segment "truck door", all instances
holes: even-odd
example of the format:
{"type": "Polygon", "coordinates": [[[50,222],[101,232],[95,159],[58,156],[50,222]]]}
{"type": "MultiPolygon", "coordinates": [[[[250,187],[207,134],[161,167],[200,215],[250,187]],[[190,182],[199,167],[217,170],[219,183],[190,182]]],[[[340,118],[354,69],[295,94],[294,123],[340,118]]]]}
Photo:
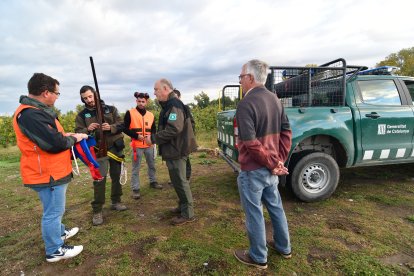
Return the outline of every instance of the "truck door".
{"type": "MultiPolygon", "coordinates": [[[[401,78],[400,80],[401,86],[402,86],[404,91],[406,92],[409,104],[410,102],[412,103],[411,107],[413,111],[413,115],[414,113],[414,78],[401,78]]],[[[411,156],[409,157],[414,158],[414,133],[413,131],[412,140],[413,150],[411,156]]]]}
{"type": "Polygon", "coordinates": [[[356,101],[360,116],[360,135],[362,151],[358,158],[357,163],[366,164],[379,163],[394,163],[412,158],[412,142],[414,122],[414,117],[411,105],[408,101],[407,95],[404,93],[400,82],[391,78],[377,79],[361,79],[356,82],[356,88],[359,93],[360,99],[356,101]]]}

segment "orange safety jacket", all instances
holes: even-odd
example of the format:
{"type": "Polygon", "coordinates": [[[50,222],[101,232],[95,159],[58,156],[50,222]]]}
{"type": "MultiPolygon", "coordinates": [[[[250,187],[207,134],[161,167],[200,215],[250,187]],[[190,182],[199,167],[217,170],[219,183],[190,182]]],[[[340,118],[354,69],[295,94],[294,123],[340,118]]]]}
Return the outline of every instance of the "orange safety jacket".
{"type": "MultiPolygon", "coordinates": [[[[23,110],[27,108],[37,108],[32,106],[22,104],[17,109],[13,121],[13,127],[15,131],[17,140],[17,144],[21,152],[20,169],[22,179],[24,184],[30,184],[32,185],[50,183],[51,178],[58,180],[69,175],[72,171],[71,153],[69,149],[63,151],[58,153],[50,153],[43,150],[20,131],[17,121],[18,114],[23,110]]],[[[54,119],[59,132],[64,133],[63,128],[57,119],[54,119]]]]}
{"type": "MultiPolygon", "coordinates": [[[[129,129],[136,132],[139,135],[146,136],[151,135],[151,127],[153,124],[154,120],[154,116],[151,112],[147,111],[146,112],[144,116],[141,115],[136,108],[134,108],[129,110],[131,119],[131,123],[130,124],[129,129]]],[[[151,146],[152,145],[148,145],[145,141],[141,141],[132,138],[132,140],[131,145],[132,149],[139,148],[147,148],[151,146]]]]}

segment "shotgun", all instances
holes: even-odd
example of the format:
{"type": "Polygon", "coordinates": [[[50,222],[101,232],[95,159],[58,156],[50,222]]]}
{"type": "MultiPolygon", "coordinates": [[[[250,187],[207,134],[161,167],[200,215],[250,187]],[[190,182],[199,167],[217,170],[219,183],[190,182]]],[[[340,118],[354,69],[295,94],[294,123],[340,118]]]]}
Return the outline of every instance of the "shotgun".
{"type": "Polygon", "coordinates": [[[98,135],[99,139],[98,146],[96,153],[97,158],[107,157],[107,146],[106,137],[105,133],[102,128],[102,124],[104,123],[104,115],[101,101],[100,96],[97,79],[96,76],[94,64],[92,56],[90,56],[90,61],[94,80],[95,86],[95,90],[96,92],[94,96],[95,100],[95,104],[96,110],[97,121],[100,126],[98,130],[98,135]]]}

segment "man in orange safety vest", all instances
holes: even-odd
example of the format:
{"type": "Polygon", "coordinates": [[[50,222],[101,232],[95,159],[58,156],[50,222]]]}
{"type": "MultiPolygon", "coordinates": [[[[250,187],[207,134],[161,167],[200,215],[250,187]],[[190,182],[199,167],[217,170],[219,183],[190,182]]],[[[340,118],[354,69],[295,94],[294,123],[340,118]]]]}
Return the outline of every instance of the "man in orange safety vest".
{"type": "Polygon", "coordinates": [[[164,187],[157,182],[155,164],[154,145],[146,144],[145,137],[156,133],[156,129],[154,115],[149,111],[145,109],[148,102],[149,97],[148,93],[136,92],[134,94],[136,100],[137,106],[127,111],[124,117],[124,122],[125,126],[123,131],[127,135],[131,137],[132,159],[132,173],[131,180],[132,196],[135,200],[140,198],[140,184],[139,173],[142,157],[144,154],[148,167],[148,175],[151,188],[160,189],[164,187]]]}

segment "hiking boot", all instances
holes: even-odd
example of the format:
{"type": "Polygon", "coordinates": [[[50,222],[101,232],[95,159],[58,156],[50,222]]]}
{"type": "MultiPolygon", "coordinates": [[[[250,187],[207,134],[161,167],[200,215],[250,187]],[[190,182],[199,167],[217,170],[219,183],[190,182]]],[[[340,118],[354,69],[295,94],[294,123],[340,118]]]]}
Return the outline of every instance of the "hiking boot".
{"type": "Polygon", "coordinates": [[[254,261],[249,255],[248,251],[246,250],[239,249],[234,251],[234,255],[238,261],[239,260],[242,263],[248,265],[253,266],[260,269],[267,269],[267,263],[259,263],[254,261]]]}
{"type": "Polygon", "coordinates": [[[71,246],[63,244],[60,248],[50,255],[46,255],[46,261],[49,262],[57,262],[64,259],[68,259],[76,256],[80,253],[81,253],[83,249],[83,245],[75,246],[71,246]]]}
{"type": "Polygon", "coordinates": [[[112,203],[111,206],[111,210],[122,211],[129,209],[126,206],[119,202],[116,203],[112,203]]]}
{"type": "Polygon", "coordinates": [[[191,218],[187,218],[180,216],[178,216],[176,217],[171,220],[171,224],[175,226],[182,225],[186,223],[194,222],[195,221],[195,217],[194,216],[191,218]]]}
{"type": "Polygon", "coordinates": [[[181,209],[178,207],[170,209],[170,213],[175,214],[181,214],[181,209]]]}
{"type": "Polygon", "coordinates": [[[274,242],[275,241],[267,240],[266,243],[267,247],[268,247],[272,249],[278,253],[284,258],[286,259],[290,259],[292,257],[292,253],[291,252],[286,254],[284,253],[279,252],[276,248],[274,242]]]}
{"type": "Polygon", "coordinates": [[[132,198],[138,200],[136,199],[140,199],[141,195],[140,197],[140,192],[138,191],[133,191],[132,198]]]}
{"type": "Polygon", "coordinates": [[[94,213],[93,216],[92,222],[94,226],[100,225],[103,224],[103,216],[102,212],[97,212],[99,213],[94,213]]]}
{"type": "Polygon", "coordinates": [[[163,189],[163,186],[157,182],[151,182],[150,185],[151,188],[158,189],[163,189]]]}
{"type": "Polygon", "coordinates": [[[79,230],[79,228],[78,227],[74,227],[70,229],[65,229],[64,233],[61,237],[61,238],[64,242],[65,240],[70,238],[77,234],[79,230]]]}

